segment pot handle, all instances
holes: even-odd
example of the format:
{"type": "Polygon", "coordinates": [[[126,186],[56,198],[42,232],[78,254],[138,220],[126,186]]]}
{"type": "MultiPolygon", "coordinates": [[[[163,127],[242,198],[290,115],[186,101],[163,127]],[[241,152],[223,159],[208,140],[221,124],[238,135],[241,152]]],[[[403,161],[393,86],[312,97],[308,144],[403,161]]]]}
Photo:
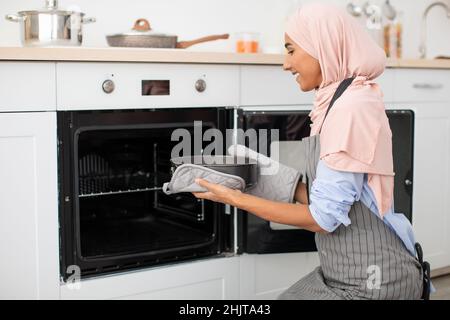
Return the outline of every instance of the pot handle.
{"type": "Polygon", "coordinates": [[[7,14],[9,15],[5,15],[5,19],[12,22],[17,22],[21,21],[21,18],[19,16],[12,14],[7,14]]]}
{"type": "Polygon", "coordinates": [[[82,22],[83,24],[94,23],[96,22],[96,18],[92,17],[87,17],[89,18],[82,18],[82,22]]]}
{"type": "Polygon", "coordinates": [[[229,34],[223,34],[219,35],[212,35],[204,37],[189,41],[183,41],[177,42],[176,47],[176,48],[180,48],[184,49],[196,44],[206,42],[222,39],[227,39],[229,38],[229,34]]]}

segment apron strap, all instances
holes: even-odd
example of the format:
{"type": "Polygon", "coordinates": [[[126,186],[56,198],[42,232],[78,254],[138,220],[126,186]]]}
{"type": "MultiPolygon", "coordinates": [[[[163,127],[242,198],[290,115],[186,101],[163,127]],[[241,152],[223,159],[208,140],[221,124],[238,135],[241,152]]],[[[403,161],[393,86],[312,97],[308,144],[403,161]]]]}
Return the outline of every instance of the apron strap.
{"type": "Polygon", "coordinates": [[[334,94],[328,107],[325,115],[320,128],[319,130],[319,134],[321,133],[322,127],[329,112],[331,108],[334,104],[337,99],[341,96],[350,85],[355,78],[354,77],[352,78],[348,78],[343,80],[339,85],[334,94]]]}
{"type": "Polygon", "coordinates": [[[430,298],[431,286],[431,278],[430,265],[427,261],[423,261],[423,252],[421,247],[419,243],[415,243],[415,247],[417,256],[417,260],[418,260],[422,268],[423,274],[423,288],[422,295],[421,299],[425,300],[429,300],[430,298]]]}

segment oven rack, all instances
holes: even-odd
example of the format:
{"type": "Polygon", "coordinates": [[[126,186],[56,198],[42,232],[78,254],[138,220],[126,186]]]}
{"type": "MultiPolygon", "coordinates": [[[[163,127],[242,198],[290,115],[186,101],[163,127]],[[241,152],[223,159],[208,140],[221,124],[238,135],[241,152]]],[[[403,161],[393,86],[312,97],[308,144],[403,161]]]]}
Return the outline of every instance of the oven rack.
{"type": "Polygon", "coordinates": [[[97,175],[81,176],[79,180],[79,198],[96,197],[132,193],[158,191],[162,190],[161,184],[170,180],[170,176],[168,174],[158,173],[152,173],[139,171],[134,173],[109,174],[107,175],[97,175]]]}

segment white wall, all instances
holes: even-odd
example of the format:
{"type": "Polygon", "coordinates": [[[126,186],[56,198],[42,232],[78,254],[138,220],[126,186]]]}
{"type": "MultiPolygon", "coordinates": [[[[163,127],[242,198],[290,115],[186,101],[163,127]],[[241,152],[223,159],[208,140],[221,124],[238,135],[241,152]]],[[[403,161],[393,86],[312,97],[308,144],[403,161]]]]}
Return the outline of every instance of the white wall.
{"type": "MultiPolygon", "coordinates": [[[[106,34],[128,31],[136,19],[142,17],[149,19],[156,30],[179,35],[179,40],[185,40],[210,34],[219,33],[232,33],[240,31],[256,31],[261,32],[264,51],[270,52],[275,51],[283,52],[283,31],[285,19],[297,2],[303,3],[312,2],[312,0],[151,0],[129,0],[125,1],[111,0],[60,0],[60,8],[66,8],[70,5],[77,5],[88,16],[97,17],[97,23],[85,26],[84,46],[107,46],[105,38],[106,34]]],[[[391,0],[392,4],[404,12],[404,57],[409,58],[418,57],[421,15],[426,5],[430,4],[434,0],[391,0]]],[[[35,9],[43,6],[44,0],[0,0],[0,46],[20,46],[18,25],[4,20],[3,15],[23,10],[35,9]]],[[[430,57],[443,54],[450,55],[450,19],[447,19],[444,10],[439,7],[432,10],[429,17],[429,31],[428,52],[430,57]]],[[[233,50],[232,41],[222,41],[194,46],[188,50],[202,51],[206,50],[211,51],[233,50]]],[[[344,6],[351,0],[320,0],[344,6]]],[[[371,2],[381,4],[384,0],[371,0],[371,2]]],[[[354,0],[355,3],[362,3],[367,0],[354,0]]]]}

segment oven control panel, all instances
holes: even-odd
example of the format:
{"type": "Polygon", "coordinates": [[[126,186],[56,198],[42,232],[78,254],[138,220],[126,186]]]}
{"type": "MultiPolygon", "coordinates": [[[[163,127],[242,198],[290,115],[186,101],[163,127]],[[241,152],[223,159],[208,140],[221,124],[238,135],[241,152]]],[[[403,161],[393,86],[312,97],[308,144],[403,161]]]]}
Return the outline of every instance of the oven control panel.
{"type": "Polygon", "coordinates": [[[212,107],[235,106],[239,105],[239,84],[237,80],[239,76],[239,66],[228,66],[201,64],[126,63],[90,63],[88,68],[84,62],[64,62],[57,65],[58,88],[57,101],[57,110],[64,110],[127,109],[139,109],[176,107],[212,107]]]}

